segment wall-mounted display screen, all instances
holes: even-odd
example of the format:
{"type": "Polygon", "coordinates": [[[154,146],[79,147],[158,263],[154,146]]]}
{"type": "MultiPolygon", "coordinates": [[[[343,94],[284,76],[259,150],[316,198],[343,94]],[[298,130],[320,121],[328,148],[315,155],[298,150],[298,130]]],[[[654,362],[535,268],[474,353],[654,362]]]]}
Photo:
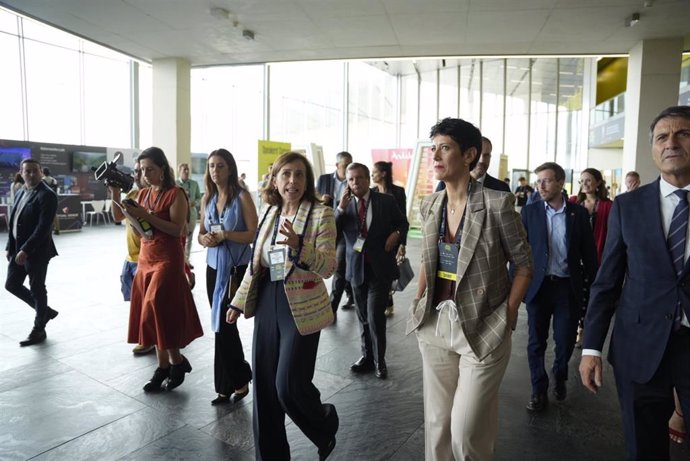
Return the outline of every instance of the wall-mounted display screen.
{"type": "Polygon", "coordinates": [[[85,173],[90,172],[107,160],[107,156],[105,152],[101,153],[89,152],[75,151],[72,155],[72,171],[75,172],[85,173]]]}
{"type": "Polygon", "coordinates": [[[15,172],[19,172],[20,166],[22,160],[31,157],[31,149],[27,147],[0,147],[0,168],[13,170],[15,172]]]}

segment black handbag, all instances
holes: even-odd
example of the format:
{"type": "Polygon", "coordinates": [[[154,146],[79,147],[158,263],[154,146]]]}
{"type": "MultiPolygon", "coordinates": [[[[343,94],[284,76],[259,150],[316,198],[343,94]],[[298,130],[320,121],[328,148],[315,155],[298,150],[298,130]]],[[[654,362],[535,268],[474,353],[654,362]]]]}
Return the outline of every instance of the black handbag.
{"type": "Polygon", "coordinates": [[[394,291],[402,292],[414,277],[414,273],[409,260],[406,256],[398,265],[399,274],[399,278],[393,281],[391,289],[394,291]]]}

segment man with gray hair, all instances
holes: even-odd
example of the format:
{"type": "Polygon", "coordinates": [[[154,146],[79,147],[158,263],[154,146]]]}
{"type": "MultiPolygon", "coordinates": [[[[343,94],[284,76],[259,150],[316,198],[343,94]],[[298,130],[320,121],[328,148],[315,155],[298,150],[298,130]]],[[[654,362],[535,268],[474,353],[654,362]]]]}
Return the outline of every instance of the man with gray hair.
{"type": "MultiPolygon", "coordinates": [[[[336,156],[336,172],[322,175],[318,178],[316,186],[317,191],[320,195],[325,205],[333,207],[335,209],[340,201],[347,187],[346,172],[347,168],[352,162],[352,155],[345,151],[341,151],[336,156]]],[[[342,234],[342,230],[338,226],[336,241],[336,258],[337,266],[336,271],[333,276],[331,293],[330,298],[332,309],[335,314],[340,303],[343,292],[347,292],[347,301],[342,309],[351,309],[354,305],[352,290],[350,285],[345,278],[346,267],[345,248],[345,242],[342,234]]]]}
{"type": "Polygon", "coordinates": [[[602,352],[611,321],[615,317],[608,358],[612,365],[621,408],[627,459],[670,459],[668,423],[674,411],[673,388],[677,392],[686,424],[690,421],[690,267],[688,260],[690,248],[687,244],[690,215],[688,199],[690,188],[690,106],[675,106],[663,110],[653,121],[650,128],[652,158],[661,176],[655,181],[616,197],[609,217],[607,238],[599,271],[591,289],[589,305],[585,319],[585,333],[580,370],[582,383],[595,394],[602,385],[602,352]]]}

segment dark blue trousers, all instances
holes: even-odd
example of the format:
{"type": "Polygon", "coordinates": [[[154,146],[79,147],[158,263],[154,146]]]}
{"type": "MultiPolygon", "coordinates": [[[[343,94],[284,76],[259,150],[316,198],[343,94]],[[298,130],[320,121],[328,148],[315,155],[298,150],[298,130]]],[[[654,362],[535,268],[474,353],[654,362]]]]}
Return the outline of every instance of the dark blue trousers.
{"type": "Polygon", "coordinates": [[[266,276],[260,286],[255,317],[252,356],[254,402],[253,424],[256,460],[290,460],[290,451],[285,428],[285,413],[317,447],[325,447],[334,433],[336,415],[329,413],[322,404],[319,391],[312,383],[320,334],[319,332],[302,337],[297,329],[285,293],[283,282],[271,282],[266,276]]]}
{"type": "Polygon", "coordinates": [[[658,369],[650,381],[645,383],[637,383],[630,380],[615,366],[614,371],[622,414],[627,460],[670,460],[668,428],[668,421],[672,414],[675,406],[672,391],[675,388],[680,400],[686,425],[690,426],[690,353],[690,328],[683,327],[680,331],[672,333],[663,357],[658,369]]]}
{"type": "Polygon", "coordinates": [[[45,283],[48,265],[48,261],[27,261],[24,266],[17,265],[13,256],[9,262],[5,289],[23,301],[35,310],[34,328],[43,329],[46,323],[48,310],[47,297],[47,291],[45,283]],[[24,286],[24,282],[28,275],[29,281],[29,288],[24,286]]]}
{"type": "Polygon", "coordinates": [[[358,286],[353,286],[353,290],[361,334],[361,346],[362,356],[379,364],[383,364],[385,360],[386,344],[386,323],[385,310],[388,304],[388,298],[392,281],[391,276],[376,273],[368,262],[364,262],[364,283],[358,286]]]}
{"type": "Polygon", "coordinates": [[[554,377],[557,381],[566,381],[568,376],[568,363],[573,351],[577,333],[577,327],[580,316],[580,311],[570,286],[570,280],[566,278],[552,280],[545,278],[535,298],[527,304],[529,337],[527,348],[533,394],[547,393],[549,381],[545,366],[545,355],[550,328],[551,319],[553,318],[553,335],[555,343],[555,358],[552,370],[554,377]]]}

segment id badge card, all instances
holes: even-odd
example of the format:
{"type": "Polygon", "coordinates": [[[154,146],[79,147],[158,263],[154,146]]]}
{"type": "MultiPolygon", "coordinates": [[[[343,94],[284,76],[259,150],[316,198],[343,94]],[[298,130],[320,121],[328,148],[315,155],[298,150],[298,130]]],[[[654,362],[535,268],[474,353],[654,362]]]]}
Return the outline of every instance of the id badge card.
{"type": "Polygon", "coordinates": [[[270,275],[271,281],[275,282],[284,280],[285,276],[285,268],[286,254],[284,248],[279,248],[268,251],[270,275]]]}
{"type": "Polygon", "coordinates": [[[356,241],[353,248],[356,252],[360,253],[363,251],[363,247],[365,242],[365,238],[360,236],[359,236],[356,241]]]}
{"type": "Polygon", "coordinates": [[[457,281],[457,265],[459,253],[459,245],[455,243],[447,243],[439,242],[438,246],[439,248],[439,261],[437,275],[440,278],[453,281],[457,281]]]}
{"type": "Polygon", "coordinates": [[[210,231],[213,233],[219,233],[223,232],[223,228],[222,224],[212,224],[210,227],[210,231]]]}

